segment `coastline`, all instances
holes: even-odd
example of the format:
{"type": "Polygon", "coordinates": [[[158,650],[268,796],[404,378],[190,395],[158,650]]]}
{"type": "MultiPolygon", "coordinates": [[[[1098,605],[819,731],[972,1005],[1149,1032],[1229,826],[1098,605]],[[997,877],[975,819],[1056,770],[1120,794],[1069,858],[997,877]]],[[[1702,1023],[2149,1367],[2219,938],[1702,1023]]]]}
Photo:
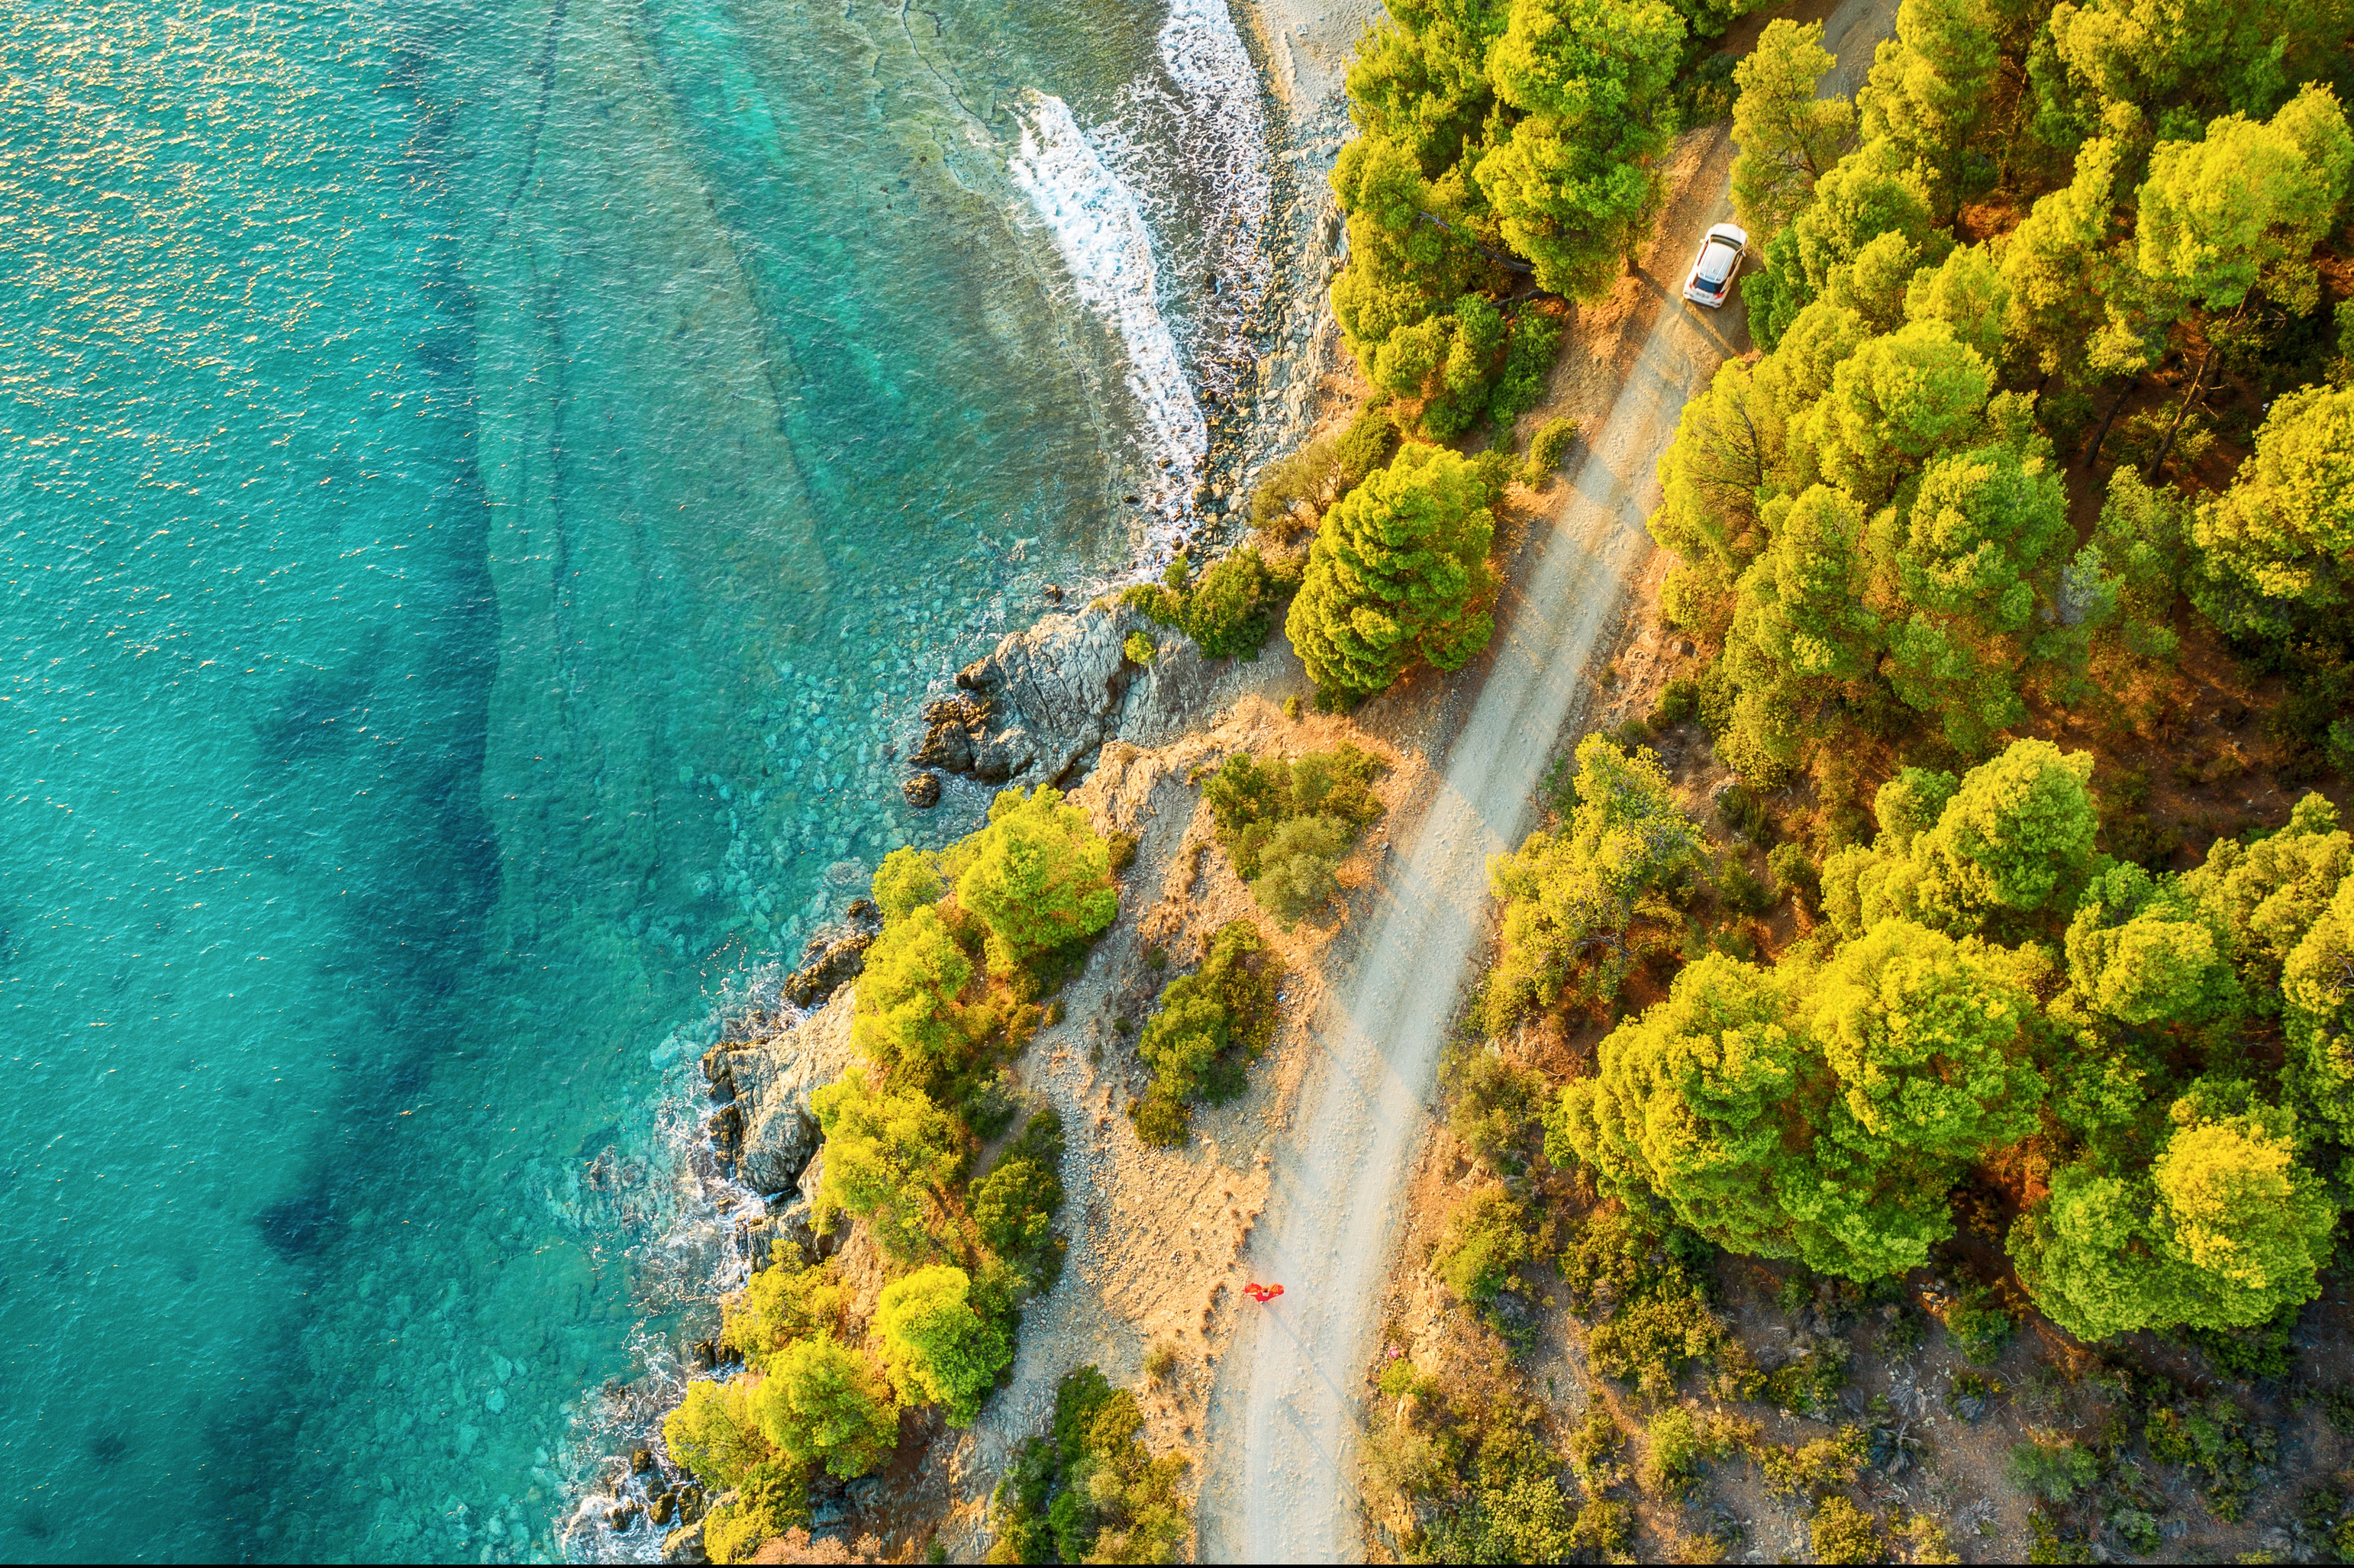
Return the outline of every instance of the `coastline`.
{"type": "MultiPolygon", "coordinates": [[[[1269,281],[1239,345],[1255,351],[1221,400],[1204,376],[1193,377],[1193,392],[1207,405],[1209,440],[1186,529],[1169,541],[1204,559],[1239,543],[1247,531],[1242,504],[1260,468],[1302,441],[1336,400],[1345,363],[1326,289],[1343,251],[1341,220],[1325,180],[1347,129],[1340,79],[1358,35],[1380,14],[1371,0],[1255,0],[1230,7],[1258,78],[1276,183],[1266,234],[1269,281]]],[[[641,1331],[641,1372],[627,1383],[588,1392],[576,1418],[575,1483],[556,1528],[572,1560],[679,1561],[664,1545],[687,1513],[657,1499],[688,1496],[684,1473],[666,1474],[660,1423],[689,1378],[715,1368],[710,1326],[717,1298],[750,1277],[752,1247],[769,1237],[785,1203],[766,1202],[724,1159],[715,1125],[731,1107],[714,1103],[705,1075],[692,1065],[705,1047],[764,1038],[771,1050],[850,992],[829,986],[800,1008],[786,999],[796,976],[782,964],[740,980],[699,1027],[681,1031],[668,1047],[680,1065],[660,1112],[673,1162],[674,1215],[648,1250],[681,1250],[702,1262],[705,1282],[671,1281],[706,1304],[684,1312],[685,1330],[641,1331]]],[[[1205,729],[1253,695],[1273,704],[1309,688],[1302,668],[1278,636],[1254,660],[1205,661],[1181,633],[1153,627],[1169,646],[1150,672],[1115,694],[1103,735],[1086,748],[1086,764],[1118,746],[1166,743],[1205,729]]],[[[1148,536],[1127,567],[1098,584],[1091,605],[1055,594],[999,639],[992,660],[1090,617],[1110,621],[1112,641],[1150,623],[1116,602],[1122,585],[1152,578],[1165,555],[1148,536]]],[[[923,739],[925,702],[878,718],[874,739],[899,757],[912,757],[923,739]]],[[[974,1473],[965,1443],[937,1444],[922,1467],[960,1478],[974,1473]]],[[[1022,1376],[983,1414],[1051,1405],[1057,1361],[1039,1399],[1021,1397],[1022,1376]]],[[[845,929],[839,911],[812,932],[805,964],[845,929]]],[[[994,1469],[964,1510],[980,1524],[994,1469]]],[[[816,1521],[829,1534],[846,1516],[839,1498],[816,1521]]],[[[958,785],[983,801],[999,785],[958,785]]],[[[931,816],[944,831],[972,810],[931,816]]],[[[938,700],[950,664],[932,683],[931,702],[938,700]]],[[[1044,1350],[1051,1336],[1033,1331],[1023,1340],[1044,1350]]],[[[1026,769],[1012,784],[1051,782],[1026,769]]],[[[838,905],[851,890],[832,889],[827,902],[838,905]]]]}

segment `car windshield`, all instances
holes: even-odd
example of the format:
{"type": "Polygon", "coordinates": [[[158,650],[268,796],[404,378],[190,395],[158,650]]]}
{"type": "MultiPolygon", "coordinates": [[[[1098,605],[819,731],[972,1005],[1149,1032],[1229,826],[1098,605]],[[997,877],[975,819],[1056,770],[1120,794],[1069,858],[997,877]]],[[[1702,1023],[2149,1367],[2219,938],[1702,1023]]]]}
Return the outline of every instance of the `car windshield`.
{"type": "Polygon", "coordinates": [[[1711,242],[1704,249],[1696,270],[1696,276],[1702,281],[1712,285],[1723,282],[1730,275],[1736,253],[1732,248],[1720,242],[1711,242]]]}

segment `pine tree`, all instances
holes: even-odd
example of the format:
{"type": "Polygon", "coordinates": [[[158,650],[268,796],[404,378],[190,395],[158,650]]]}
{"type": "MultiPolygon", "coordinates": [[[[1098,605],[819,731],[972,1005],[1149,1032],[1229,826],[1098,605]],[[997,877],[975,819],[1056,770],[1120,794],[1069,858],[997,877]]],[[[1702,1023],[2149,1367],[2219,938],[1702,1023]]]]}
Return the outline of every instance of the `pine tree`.
{"type": "Polygon", "coordinates": [[[1118,913],[1119,895],[1110,873],[1108,843],[1093,831],[1084,811],[1062,804],[1062,793],[1045,785],[1026,793],[1018,788],[1001,792],[990,807],[989,824],[968,842],[969,861],[956,879],[959,904],[981,917],[987,929],[990,969],[1002,975],[1041,954],[1083,943],[1108,927],[1118,913]]]}
{"type": "Polygon", "coordinates": [[[1736,217],[1760,251],[1810,200],[1816,182],[1835,164],[1854,124],[1854,107],[1845,97],[1818,98],[1819,79],[1837,61],[1821,45],[1822,25],[1777,19],[1767,26],[1754,48],[1734,69],[1735,98],[1732,135],[1739,152],[1731,178],[1736,217]]]}
{"type": "Polygon", "coordinates": [[[1659,194],[1649,163],[1665,145],[1667,96],[1678,64],[1686,25],[1663,0],[1512,0],[1508,28],[1489,53],[1489,74],[1499,99],[1522,115],[1480,158],[1475,175],[1510,245],[1534,264],[1540,286],[1580,300],[1597,301],[1615,286],[1622,263],[1647,233],[1659,194]]]}
{"type": "Polygon", "coordinates": [[[2229,635],[2283,645],[2303,636],[2335,643],[2354,643],[2354,387],[2309,387],[2276,400],[2257,434],[2255,449],[2226,492],[2201,501],[2192,530],[2197,562],[2188,588],[2194,604],[2229,635]]]}
{"type": "Polygon", "coordinates": [[[1485,647],[1493,628],[1487,608],[1492,582],[1486,558],[1494,527],[1486,485],[1471,463],[1452,450],[1410,444],[1393,462],[1341,499],[1327,514],[1313,546],[1302,587],[1288,613],[1286,630],[1319,689],[1351,700],[1383,691],[1417,661],[1445,671],[1458,668],[1485,647]]]}

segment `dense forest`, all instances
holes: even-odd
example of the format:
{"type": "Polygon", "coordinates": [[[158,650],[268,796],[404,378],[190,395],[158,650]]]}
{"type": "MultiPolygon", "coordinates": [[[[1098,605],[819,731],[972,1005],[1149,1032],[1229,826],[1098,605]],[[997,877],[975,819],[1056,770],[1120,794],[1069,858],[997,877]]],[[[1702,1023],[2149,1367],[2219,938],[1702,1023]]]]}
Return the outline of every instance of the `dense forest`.
{"type": "MultiPolygon", "coordinates": [[[[1768,23],[1738,58],[1703,52],[1731,16],[1659,4],[1395,6],[1349,79],[1359,132],[1333,175],[1352,244],[1332,302],[1378,407],[1413,440],[1511,440],[1515,345],[1611,290],[1658,207],[1657,161],[1673,130],[1729,111],[1752,352],[1730,359],[1682,414],[1649,528],[1673,559],[1659,609],[1689,652],[1648,716],[1578,746],[1542,828],[1490,869],[1500,919],[1495,958],[1447,1072],[1454,1139],[1486,1178],[1451,1218],[1429,1266],[1500,1345],[1493,1377],[1438,1381],[1389,1361],[1367,1484],[1407,1556],[1544,1561],[1626,1551],[1638,1499],[1677,1499],[1711,1460],[1748,1454],[1775,1489],[1809,1499],[1817,1557],[1952,1560],[1941,1528],[1922,1515],[1872,1516],[1840,1489],[1884,1459],[1882,1426],[1781,1446],[1723,1402],[1826,1414],[1844,1351],[1758,1370],[1733,1337],[1715,1297],[1726,1259],[1752,1261],[1846,1316],[1932,1298],[1955,1340],[1991,1355],[2028,1316],[2094,1350],[2134,1337],[2188,1349],[2224,1378],[2283,1377],[2299,1312],[2323,1293],[2354,1181],[2354,845],[2331,802],[2354,762],[2354,304],[2346,227],[2354,179],[2349,11],[2343,5],[1906,0],[1856,100],[1824,95],[1820,24],[1768,23]],[[1565,1433],[1532,1416],[1518,1361],[1557,1296],[1587,1320],[1586,1355],[1649,1410],[1638,1466],[1607,1415],[1565,1433]],[[1696,805],[1649,748],[1691,738],[1735,779],[1696,805]],[[2220,746],[2190,713],[2221,694],[2231,714],[2220,746]]],[[[2017,1484],[2038,1498],[2039,1560],[2158,1546],[2126,1450],[2202,1475],[2217,1519],[2242,1518],[2264,1452],[2255,1425],[2147,1383],[2129,1401],[2144,1440],[2048,1433],[2013,1456],[2017,1484]]],[[[1318,648],[1319,624],[1385,614],[1403,596],[1348,557],[1345,533],[1311,551],[1291,630],[1319,683],[1352,698],[1485,638],[1483,562],[1444,582],[1448,635],[1384,666],[1318,648]]],[[[1405,556],[1441,558],[1494,496],[1430,488],[1405,556]]],[[[2329,1541],[2344,1498],[2312,1502],[2329,1541]]]]}

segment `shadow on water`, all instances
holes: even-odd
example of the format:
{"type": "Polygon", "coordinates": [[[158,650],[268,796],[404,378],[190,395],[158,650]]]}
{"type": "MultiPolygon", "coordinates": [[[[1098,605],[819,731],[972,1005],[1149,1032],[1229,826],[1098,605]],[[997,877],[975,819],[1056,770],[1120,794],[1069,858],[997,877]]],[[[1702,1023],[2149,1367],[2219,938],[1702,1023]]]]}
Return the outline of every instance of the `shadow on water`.
{"type": "Polygon", "coordinates": [[[321,1253],[332,1240],[336,1225],[333,1200],[325,1195],[313,1193],[280,1201],[263,1209],[253,1218],[264,1242],[280,1257],[290,1262],[308,1260],[321,1253]]]}
{"type": "Polygon", "coordinates": [[[254,724],[256,739],[266,755],[281,765],[337,755],[348,750],[363,727],[373,685],[364,679],[308,673],[291,681],[283,697],[271,711],[254,724]]]}

